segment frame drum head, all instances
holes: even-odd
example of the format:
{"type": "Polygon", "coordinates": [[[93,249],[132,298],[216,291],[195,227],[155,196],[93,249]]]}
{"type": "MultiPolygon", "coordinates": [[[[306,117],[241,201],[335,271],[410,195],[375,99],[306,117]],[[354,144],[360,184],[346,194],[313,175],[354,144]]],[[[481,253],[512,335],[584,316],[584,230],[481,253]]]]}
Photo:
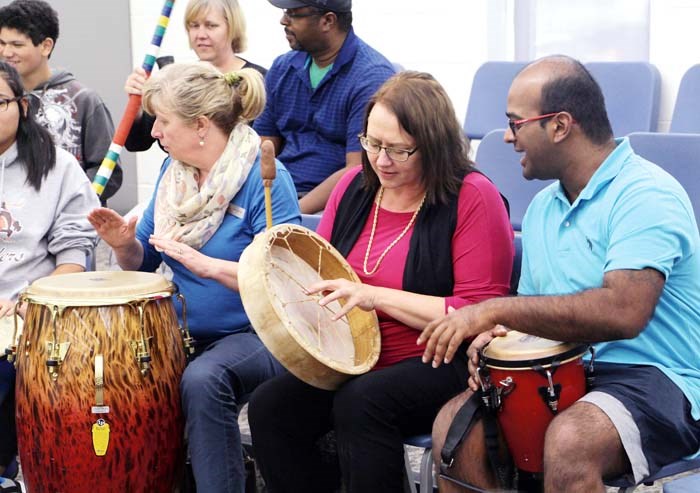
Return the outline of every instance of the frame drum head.
{"type": "Polygon", "coordinates": [[[309,229],[297,225],[284,224],[275,226],[257,236],[241,255],[238,275],[239,289],[245,310],[258,335],[269,350],[290,372],[310,385],[329,390],[335,389],[348,377],[369,371],[378,359],[380,347],[380,335],[376,313],[353,308],[348,314],[335,322],[330,317],[341,308],[342,302],[335,301],[322,308],[317,302],[322,296],[305,294],[305,288],[318,281],[342,278],[355,282],[360,282],[356,274],[339,253],[324,239],[309,229]]]}
{"type": "Polygon", "coordinates": [[[123,304],[134,299],[149,298],[156,298],[170,296],[174,291],[174,285],[159,274],[128,271],[91,271],[43,277],[35,281],[26,288],[22,296],[32,302],[43,304],[52,304],[70,306],[93,306],[123,304]]]}
{"type": "Polygon", "coordinates": [[[546,367],[555,361],[563,363],[579,357],[586,352],[587,348],[585,344],[561,342],[523,333],[515,330],[511,330],[503,337],[494,338],[483,350],[483,356],[487,366],[495,368],[528,370],[534,366],[538,365],[546,367]]]}

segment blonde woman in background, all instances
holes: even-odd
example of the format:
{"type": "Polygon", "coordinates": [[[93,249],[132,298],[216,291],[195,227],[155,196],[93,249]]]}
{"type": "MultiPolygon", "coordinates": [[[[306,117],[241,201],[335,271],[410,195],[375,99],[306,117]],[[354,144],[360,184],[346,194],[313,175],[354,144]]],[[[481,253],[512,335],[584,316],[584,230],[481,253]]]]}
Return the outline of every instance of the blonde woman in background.
{"type": "MultiPolygon", "coordinates": [[[[260,138],[247,123],[259,114],[266,102],[263,81],[257,70],[245,69],[224,74],[208,63],[171,64],[149,79],[144,86],[143,104],[145,111],[156,116],[152,134],[170,155],[164,164],[151,201],[138,224],[135,217],[127,221],[110,209],[96,208],[88,218],[104,241],[113,249],[120,267],[126,270],[154,271],[163,261],[172,269],[174,281],[186,298],[189,330],[196,341],[195,359],[188,364],[181,383],[182,401],[193,470],[198,492],[243,492],[245,480],[243,457],[237,420],[240,406],[260,383],[282,371],[282,367],[265,348],[252,328],[242,306],[237,281],[238,262],[241,252],[266,225],[263,186],[260,174],[260,138]]],[[[277,222],[300,223],[300,215],[293,182],[286,169],[278,162],[276,179],[272,188],[273,216],[277,222]]]]}
{"type": "MultiPolygon", "coordinates": [[[[209,62],[223,73],[250,67],[265,76],[268,70],[237,55],[247,49],[247,41],[245,17],[237,0],[189,0],[185,12],[184,23],[188,36],[190,48],[194,50],[199,60],[209,62]]],[[[148,150],[156,139],[151,136],[154,118],[147,114],[143,114],[135,120],[125,145],[128,151],[136,152],[148,150]]],[[[141,95],[147,77],[143,68],[137,67],[127,79],[125,85],[125,91],[129,94],[141,95]]],[[[171,56],[158,59],[159,67],[172,60],[171,56]]]]}

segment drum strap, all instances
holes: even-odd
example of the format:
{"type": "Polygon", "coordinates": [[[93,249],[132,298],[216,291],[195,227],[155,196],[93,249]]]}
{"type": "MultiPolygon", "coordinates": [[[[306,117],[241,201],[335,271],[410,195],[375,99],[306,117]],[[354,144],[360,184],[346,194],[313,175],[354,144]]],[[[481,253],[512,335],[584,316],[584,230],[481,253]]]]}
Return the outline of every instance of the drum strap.
{"type": "Polygon", "coordinates": [[[512,464],[507,461],[503,461],[499,453],[499,428],[494,414],[483,406],[482,391],[477,391],[464,403],[455,416],[446,435],[445,442],[441,452],[441,459],[440,476],[478,492],[485,491],[456,480],[448,475],[446,471],[452,467],[456,453],[477,420],[481,419],[484,426],[484,440],[490,464],[501,489],[511,488],[514,481],[514,472],[512,464]]]}

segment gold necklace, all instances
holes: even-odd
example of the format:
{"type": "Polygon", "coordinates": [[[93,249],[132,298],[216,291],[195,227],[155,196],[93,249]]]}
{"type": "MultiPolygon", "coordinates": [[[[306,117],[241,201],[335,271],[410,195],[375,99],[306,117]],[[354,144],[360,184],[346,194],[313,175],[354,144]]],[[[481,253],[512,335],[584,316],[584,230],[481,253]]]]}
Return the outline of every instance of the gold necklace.
{"type": "Polygon", "coordinates": [[[368,270],[367,264],[373,242],[378,220],[378,213],[383,194],[384,188],[380,187],[378,196],[374,211],[374,215],[372,228],[363,263],[363,270],[365,275],[373,275],[378,269],[381,263],[387,254],[406,234],[414,223],[424,203],[427,193],[424,193],[423,197],[418,207],[413,214],[409,222],[400,234],[385,249],[380,256],[372,270],[368,270]]]}

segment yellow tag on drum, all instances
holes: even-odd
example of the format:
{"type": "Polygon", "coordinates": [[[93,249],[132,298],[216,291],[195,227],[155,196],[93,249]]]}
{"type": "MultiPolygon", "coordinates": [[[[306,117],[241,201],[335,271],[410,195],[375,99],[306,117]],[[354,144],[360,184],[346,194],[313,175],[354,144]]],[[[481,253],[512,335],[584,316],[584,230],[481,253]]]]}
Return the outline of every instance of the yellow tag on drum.
{"type": "Polygon", "coordinates": [[[92,429],[92,438],[94,451],[97,456],[103,456],[106,454],[109,443],[110,425],[103,419],[98,419],[96,423],[93,424],[92,429]]]}

